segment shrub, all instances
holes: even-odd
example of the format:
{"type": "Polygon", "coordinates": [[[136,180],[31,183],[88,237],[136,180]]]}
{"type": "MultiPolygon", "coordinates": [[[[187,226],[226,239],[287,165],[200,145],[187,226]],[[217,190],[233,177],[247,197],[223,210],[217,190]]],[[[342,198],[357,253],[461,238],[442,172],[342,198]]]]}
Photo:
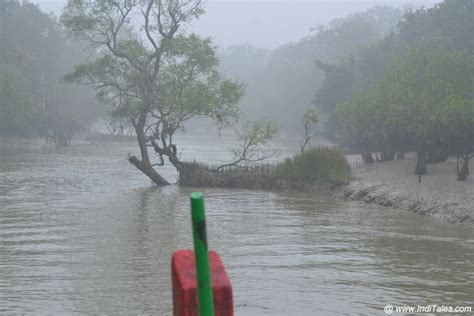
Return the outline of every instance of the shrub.
{"type": "Polygon", "coordinates": [[[293,158],[289,158],[278,165],[275,171],[275,175],[279,177],[290,178],[294,179],[297,178],[314,181],[327,182],[337,184],[347,183],[351,178],[351,168],[342,152],[335,148],[313,148],[306,151],[302,154],[295,155],[293,158]]]}

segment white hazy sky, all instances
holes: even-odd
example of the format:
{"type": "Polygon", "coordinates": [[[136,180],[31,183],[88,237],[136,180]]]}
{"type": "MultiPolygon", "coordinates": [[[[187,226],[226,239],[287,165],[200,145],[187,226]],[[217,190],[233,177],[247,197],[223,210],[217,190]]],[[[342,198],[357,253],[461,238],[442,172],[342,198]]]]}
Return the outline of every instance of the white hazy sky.
{"type": "MultiPolygon", "coordinates": [[[[191,29],[204,36],[212,37],[219,46],[228,46],[238,44],[247,43],[260,48],[273,48],[290,42],[294,42],[310,34],[310,29],[315,26],[328,23],[331,19],[359,11],[366,10],[376,5],[389,5],[397,7],[422,6],[429,7],[441,0],[334,0],[330,1],[312,0],[300,1],[282,0],[278,1],[266,0],[250,1],[240,0],[215,0],[213,1],[205,1],[206,14],[193,24],[191,29]]],[[[30,0],[30,2],[39,4],[42,10],[60,15],[62,6],[68,1],[64,0],[30,0]]]]}

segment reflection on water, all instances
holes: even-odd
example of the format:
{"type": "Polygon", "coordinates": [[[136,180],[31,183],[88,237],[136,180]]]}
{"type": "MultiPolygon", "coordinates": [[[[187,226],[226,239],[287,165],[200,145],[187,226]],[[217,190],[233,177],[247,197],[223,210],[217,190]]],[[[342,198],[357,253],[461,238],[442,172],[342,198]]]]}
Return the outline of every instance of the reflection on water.
{"type": "MultiPolygon", "coordinates": [[[[105,144],[100,146],[80,145],[61,152],[0,152],[0,313],[35,313],[45,314],[66,313],[149,314],[168,315],[171,310],[170,258],[174,249],[192,247],[188,197],[192,189],[173,186],[161,188],[154,187],[125,161],[127,152],[135,150],[132,144],[105,144]]],[[[233,284],[236,315],[305,315],[351,313],[381,313],[385,304],[433,304],[470,305],[474,296],[474,233],[472,229],[445,224],[407,212],[337,200],[312,194],[216,189],[204,189],[207,207],[210,246],[221,254],[233,284]]],[[[210,141],[202,146],[209,152],[217,152],[210,141]]],[[[200,149],[190,146],[190,157],[200,149]]],[[[174,177],[171,169],[164,171],[168,178],[174,177]]]]}

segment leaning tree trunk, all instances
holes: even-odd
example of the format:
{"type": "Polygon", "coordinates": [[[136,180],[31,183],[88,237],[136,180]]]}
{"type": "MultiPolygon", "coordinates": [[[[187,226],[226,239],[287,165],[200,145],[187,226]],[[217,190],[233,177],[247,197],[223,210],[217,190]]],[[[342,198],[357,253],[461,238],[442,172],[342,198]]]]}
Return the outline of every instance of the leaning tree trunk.
{"type": "Polygon", "coordinates": [[[130,156],[128,160],[132,164],[143,173],[147,176],[157,185],[169,185],[169,182],[165,179],[155,170],[151,164],[145,139],[143,124],[143,126],[135,126],[135,128],[139,145],[141,154],[141,160],[134,156],[130,156]]]}
{"type": "Polygon", "coordinates": [[[425,152],[417,152],[417,160],[414,174],[421,176],[427,174],[426,160],[426,156],[425,152]]]}
{"type": "Polygon", "coordinates": [[[469,158],[467,157],[462,156],[463,162],[461,169],[459,171],[459,159],[460,157],[457,158],[457,172],[458,176],[457,179],[459,181],[465,181],[467,178],[469,174],[469,158]]]}

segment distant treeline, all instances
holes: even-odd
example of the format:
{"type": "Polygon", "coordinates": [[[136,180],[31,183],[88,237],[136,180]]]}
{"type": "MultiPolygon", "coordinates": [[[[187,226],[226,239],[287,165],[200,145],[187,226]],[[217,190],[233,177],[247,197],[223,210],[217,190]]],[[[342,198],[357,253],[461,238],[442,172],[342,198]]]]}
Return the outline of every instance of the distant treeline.
{"type": "Polygon", "coordinates": [[[328,25],[315,27],[309,36],[295,43],[291,43],[272,50],[258,49],[248,45],[242,45],[229,47],[220,51],[221,67],[223,73],[246,83],[246,95],[241,103],[242,110],[250,117],[266,117],[277,122],[283,129],[295,133],[299,133],[301,126],[301,117],[305,109],[311,106],[317,89],[322,85],[326,73],[316,65],[315,61],[319,60],[325,63],[336,63],[342,58],[363,47],[373,44],[391,32],[401,19],[403,12],[398,9],[386,6],[377,6],[370,10],[349,15],[343,18],[334,19],[328,25]]]}
{"type": "Polygon", "coordinates": [[[474,2],[469,0],[447,0],[431,8],[406,12],[396,29],[374,44],[347,56],[338,63],[331,64],[319,61],[318,65],[325,73],[325,79],[316,96],[315,104],[327,117],[325,136],[332,140],[361,152],[366,162],[402,158],[405,152],[416,151],[418,159],[415,174],[426,174],[426,163],[445,161],[450,153],[458,156],[458,179],[465,180],[468,174],[468,163],[474,151],[474,2]]]}
{"type": "Polygon", "coordinates": [[[96,101],[93,91],[80,85],[62,83],[62,77],[73,69],[75,65],[87,58],[84,52],[85,46],[66,39],[63,29],[56,17],[44,13],[35,5],[25,1],[13,0],[0,1],[0,133],[6,135],[43,137],[59,146],[67,145],[71,137],[87,125],[91,120],[105,111],[96,101]]]}

